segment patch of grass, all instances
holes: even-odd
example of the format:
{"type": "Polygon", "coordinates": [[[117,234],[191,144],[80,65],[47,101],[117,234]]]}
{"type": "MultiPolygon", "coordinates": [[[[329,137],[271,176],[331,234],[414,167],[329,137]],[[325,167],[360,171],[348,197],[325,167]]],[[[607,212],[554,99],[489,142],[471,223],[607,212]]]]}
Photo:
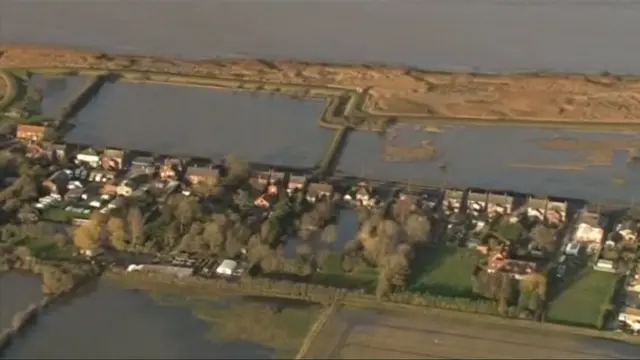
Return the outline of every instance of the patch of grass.
{"type": "MultiPolygon", "coordinates": [[[[211,340],[218,342],[233,341],[245,341],[260,345],[275,350],[279,358],[293,358],[302,342],[322,309],[318,306],[292,307],[284,306],[280,308],[267,303],[235,299],[224,304],[208,301],[201,301],[195,300],[187,301],[182,304],[189,307],[197,317],[213,325],[210,335],[211,340]]],[[[165,303],[178,305],[180,301],[174,298],[160,297],[161,301],[165,303]]]]}
{"type": "Polygon", "coordinates": [[[425,292],[433,295],[451,297],[473,297],[472,282],[473,271],[479,259],[479,255],[476,250],[472,249],[446,246],[441,248],[426,248],[421,251],[413,266],[412,275],[409,280],[409,290],[413,292],[425,292]]]}
{"type": "Polygon", "coordinates": [[[342,269],[341,262],[341,254],[338,252],[330,252],[325,258],[320,271],[313,276],[313,282],[317,284],[342,288],[353,288],[364,289],[368,291],[373,291],[377,284],[378,273],[377,269],[369,266],[361,262],[357,262],[352,272],[346,272],[342,269]]]}
{"type": "Polygon", "coordinates": [[[604,308],[608,306],[611,300],[612,289],[614,288],[619,277],[617,274],[599,271],[588,267],[583,274],[551,303],[547,315],[547,321],[574,326],[598,327],[601,314],[604,308]]]}

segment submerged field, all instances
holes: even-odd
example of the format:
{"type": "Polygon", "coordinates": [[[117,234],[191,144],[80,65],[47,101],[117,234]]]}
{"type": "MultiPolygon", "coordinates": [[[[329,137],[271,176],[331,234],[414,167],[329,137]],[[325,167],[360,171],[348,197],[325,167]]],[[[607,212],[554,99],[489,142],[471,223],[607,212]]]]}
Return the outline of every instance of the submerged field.
{"type": "Polygon", "coordinates": [[[80,76],[54,77],[46,77],[39,74],[34,74],[29,80],[28,86],[39,92],[42,97],[40,104],[40,111],[41,115],[47,118],[54,118],[58,116],[63,107],[67,105],[69,101],[77,96],[79,92],[83,89],[89,80],[89,78],[80,76]]]}
{"type": "Polygon", "coordinates": [[[514,325],[476,321],[472,318],[455,318],[435,312],[428,315],[377,314],[367,311],[343,309],[332,317],[316,338],[308,354],[312,358],[362,358],[375,359],[406,358],[423,359],[427,358],[440,359],[480,358],[493,359],[533,358],[538,359],[611,359],[634,358],[640,350],[637,346],[607,340],[558,333],[533,327],[525,328],[514,325]]]}
{"type": "Polygon", "coordinates": [[[338,165],[338,171],[347,174],[382,179],[437,185],[446,183],[463,187],[468,186],[599,200],[629,201],[633,191],[629,184],[640,179],[640,168],[627,164],[628,155],[625,148],[632,147],[640,139],[634,134],[607,134],[548,129],[538,129],[496,126],[441,127],[440,132],[426,131],[420,127],[399,124],[394,130],[394,146],[413,147],[426,141],[432,143],[439,155],[434,159],[407,161],[388,161],[384,157],[385,138],[375,133],[355,132],[351,134],[338,165]],[[548,140],[567,139],[570,143],[564,147],[548,140]],[[446,163],[446,173],[439,167],[446,163]]]}
{"type": "Polygon", "coordinates": [[[77,126],[66,136],[66,141],[99,146],[110,146],[148,151],[163,154],[189,155],[217,159],[231,153],[242,156],[249,161],[278,165],[312,167],[319,161],[331,138],[331,131],[320,129],[317,122],[326,104],[321,100],[296,100],[283,97],[241,92],[217,91],[210,89],[149,84],[114,83],[105,85],[98,95],[77,117],[77,126]]]}

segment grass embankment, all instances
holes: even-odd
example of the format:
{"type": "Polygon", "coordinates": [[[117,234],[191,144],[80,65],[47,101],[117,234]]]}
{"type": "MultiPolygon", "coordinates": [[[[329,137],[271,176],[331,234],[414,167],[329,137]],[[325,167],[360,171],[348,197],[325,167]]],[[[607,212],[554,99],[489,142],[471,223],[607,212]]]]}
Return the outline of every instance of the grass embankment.
{"type": "Polygon", "coordinates": [[[0,111],[5,111],[7,107],[13,103],[17,94],[17,84],[16,80],[13,75],[5,71],[0,71],[0,80],[3,84],[3,93],[0,93],[1,96],[0,101],[0,111]]]}
{"type": "Polygon", "coordinates": [[[606,311],[609,309],[614,291],[619,278],[618,274],[599,271],[589,268],[584,270],[583,274],[551,303],[547,315],[547,321],[573,326],[579,326],[596,328],[600,328],[606,311]]]}

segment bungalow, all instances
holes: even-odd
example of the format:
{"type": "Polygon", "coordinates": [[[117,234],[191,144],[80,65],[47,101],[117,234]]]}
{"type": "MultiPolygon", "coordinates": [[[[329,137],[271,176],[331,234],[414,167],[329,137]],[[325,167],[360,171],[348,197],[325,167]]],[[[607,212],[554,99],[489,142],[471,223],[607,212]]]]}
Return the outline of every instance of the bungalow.
{"type": "Polygon", "coordinates": [[[324,198],[331,199],[334,192],[334,189],[332,185],[323,183],[310,183],[307,189],[306,197],[309,202],[313,203],[318,200],[324,198]]]}
{"type": "Polygon", "coordinates": [[[42,141],[50,137],[54,134],[54,130],[52,128],[45,125],[39,125],[19,124],[16,129],[16,138],[20,140],[27,141],[35,141],[37,142],[42,141]]]}
{"type": "Polygon", "coordinates": [[[146,156],[138,156],[133,158],[131,162],[130,171],[133,173],[143,173],[152,174],[156,172],[157,168],[156,162],[152,157],[146,156]]]}
{"type": "Polygon", "coordinates": [[[76,154],[76,162],[82,164],[86,164],[93,168],[97,167],[100,163],[100,156],[96,150],[92,148],[88,148],[76,154]]]}
{"type": "Polygon", "coordinates": [[[122,169],[124,165],[125,155],[126,154],[124,150],[112,149],[106,149],[101,156],[101,165],[103,169],[108,170],[114,170],[114,171],[122,169]]]}
{"type": "Polygon", "coordinates": [[[375,205],[376,201],[375,195],[372,188],[365,183],[361,182],[344,196],[344,200],[350,202],[354,203],[361,206],[371,207],[375,205]]]}
{"type": "Polygon", "coordinates": [[[43,182],[43,186],[48,189],[51,193],[55,193],[57,194],[65,191],[67,187],[69,180],[69,174],[63,170],[59,170],[53,174],[43,182]]]}
{"type": "Polygon", "coordinates": [[[287,190],[290,195],[294,190],[302,190],[306,184],[307,180],[307,177],[303,176],[290,175],[289,182],[288,180],[287,190]]]}
{"type": "Polygon", "coordinates": [[[185,175],[190,184],[195,185],[200,183],[204,183],[215,184],[220,178],[220,173],[219,169],[211,167],[200,167],[192,166],[187,169],[185,175]]]}

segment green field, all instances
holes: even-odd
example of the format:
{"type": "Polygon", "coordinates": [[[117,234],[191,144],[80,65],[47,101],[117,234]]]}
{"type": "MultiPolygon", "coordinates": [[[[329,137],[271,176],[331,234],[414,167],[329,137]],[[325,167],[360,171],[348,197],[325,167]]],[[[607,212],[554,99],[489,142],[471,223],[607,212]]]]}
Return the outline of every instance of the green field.
{"type": "Polygon", "coordinates": [[[362,288],[368,291],[374,291],[377,284],[378,273],[376,269],[361,264],[355,267],[353,271],[348,273],[342,270],[341,263],[341,254],[337,252],[332,252],[327,254],[321,267],[321,271],[315,274],[313,278],[314,283],[328,286],[350,288],[362,288]]]}
{"type": "Polygon", "coordinates": [[[433,295],[449,297],[463,297],[468,298],[473,296],[472,279],[472,274],[479,258],[478,252],[473,249],[453,247],[448,246],[441,248],[429,248],[425,249],[423,254],[418,254],[418,257],[412,270],[413,276],[410,277],[409,286],[409,290],[413,292],[427,292],[433,295]]]}
{"type": "Polygon", "coordinates": [[[547,321],[576,326],[599,327],[601,315],[604,309],[608,307],[611,301],[612,294],[619,276],[618,274],[603,272],[588,268],[583,274],[564,291],[550,304],[547,316],[547,321]]]}

